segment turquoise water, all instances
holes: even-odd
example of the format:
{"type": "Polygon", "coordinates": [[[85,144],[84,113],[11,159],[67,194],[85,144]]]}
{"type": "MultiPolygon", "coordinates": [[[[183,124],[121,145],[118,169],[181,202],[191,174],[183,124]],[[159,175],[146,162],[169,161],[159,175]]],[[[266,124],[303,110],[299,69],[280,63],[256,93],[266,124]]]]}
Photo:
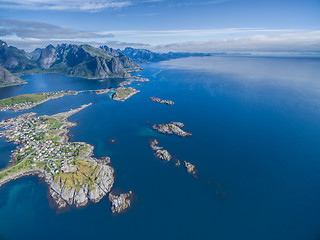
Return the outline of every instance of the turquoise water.
{"type": "MultiPolygon", "coordinates": [[[[107,198],[81,209],[72,209],[59,213],[48,205],[47,188],[37,177],[28,177],[11,182],[0,188],[0,239],[187,239],[244,239],[248,240],[265,239],[280,240],[305,239],[318,240],[320,236],[320,59],[312,58],[211,57],[207,58],[190,58],[143,65],[144,70],[139,73],[151,81],[135,87],[142,91],[125,102],[114,102],[106,96],[87,93],[62,98],[44,103],[31,110],[41,115],[62,112],[89,102],[94,104],[69,119],[80,123],[70,131],[71,141],[84,141],[94,145],[96,157],[109,155],[115,171],[115,189],[122,191],[133,191],[137,197],[130,210],[124,214],[112,216],[107,198]],[[154,158],[147,141],[155,137],[170,153],[182,161],[186,160],[195,164],[198,171],[198,179],[188,175],[183,167],[177,168],[172,162],[166,163],[154,158]],[[194,135],[190,138],[162,135],[151,130],[152,124],[179,120],[185,124],[185,130],[194,135]],[[149,100],[150,95],[175,101],[175,106],[157,104],[149,100]],[[110,144],[109,139],[116,139],[116,144],[110,144]]],[[[19,94],[59,90],[73,90],[96,89],[117,86],[121,80],[115,79],[102,81],[68,77],[55,74],[22,76],[27,85],[0,89],[1,98],[19,94]]],[[[0,140],[0,163],[3,168],[9,161],[10,152],[15,146],[0,140]]],[[[0,112],[0,119],[15,116],[21,113],[0,112]]]]}

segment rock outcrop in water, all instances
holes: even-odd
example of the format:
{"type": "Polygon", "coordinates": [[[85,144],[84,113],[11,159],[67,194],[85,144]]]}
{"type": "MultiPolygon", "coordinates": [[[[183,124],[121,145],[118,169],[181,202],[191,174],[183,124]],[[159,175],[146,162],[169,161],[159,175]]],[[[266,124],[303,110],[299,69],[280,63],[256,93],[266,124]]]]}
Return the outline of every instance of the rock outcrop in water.
{"type": "Polygon", "coordinates": [[[150,147],[156,152],[154,153],[155,157],[156,157],[163,161],[167,161],[167,162],[171,160],[172,156],[170,154],[167,150],[163,149],[163,147],[158,146],[159,143],[157,139],[153,139],[155,140],[150,141],[150,147]]]}
{"type": "Polygon", "coordinates": [[[175,134],[182,137],[191,136],[193,135],[190,133],[188,133],[181,129],[182,128],[184,127],[184,124],[180,122],[172,122],[168,124],[158,124],[153,125],[152,129],[156,130],[161,133],[168,134],[175,134]]]}
{"type": "Polygon", "coordinates": [[[167,150],[161,149],[162,150],[158,150],[155,152],[155,156],[161,160],[166,161],[170,161],[172,157],[171,156],[167,150]]]}
{"type": "Polygon", "coordinates": [[[129,193],[125,193],[118,195],[116,195],[112,193],[109,194],[109,200],[111,203],[111,209],[112,213],[120,213],[130,207],[132,199],[132,191],[127,192],[129,193]]]}
{"type": "Polygon", "coordinates": [[[195,174],[196,174],[197,171],[196,170],[194,165],[189,162],[185,161],[184,160],[184,165],[188,173],[195,174]]]}
{"type": "Polygon", "coordinates": [[[153,96],[149,98],[151,99],[150,100],[154,102],[160,103],[161,104],[172,105],[176,104],[172,101],[170,100],[163,100],[159,98],[157,98],[153,96]]]}
{"type": "Polygon", "coordinates": [[[118,87],[120,88],[116,89],[116,92],[111,95],[110,96],[111,99],[118,101],[122,101],[122,102],[126,100],[134,95],[141,91],[134,89],[136,88],[131,87],[127,88],[123,87],[118,87]]]}

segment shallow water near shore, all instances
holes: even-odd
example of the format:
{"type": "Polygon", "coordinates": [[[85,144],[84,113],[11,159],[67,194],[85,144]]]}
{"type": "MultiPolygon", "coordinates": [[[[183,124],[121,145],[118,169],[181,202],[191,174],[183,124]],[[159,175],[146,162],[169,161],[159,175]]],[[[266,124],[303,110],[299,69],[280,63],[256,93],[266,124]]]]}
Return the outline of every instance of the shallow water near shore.
{"type": "MultiPolygon", "coordinates": [[[[92,101],[93,105],[70,117],[70,121],[77,121],[78,125],[70,129],[70,141],[81,141],[93,144],[95,157],[110,156],[115,172],[115,188],[121,191],[134,191],[135,199],[130,210],[123,214],[112,216],[107,196],[99,202],[80,209],[71,208],[67,211],[57,214],[55,209],[49,207],[46,185],[33,176],[22,178],[0,187],[0,239],[145,239],[244,239],[248,240],[265,239],[279,240],[320,239],[320,59],[311,58],[211,57],[181,59],[142,65],[144,69],[139,74],[151,80],[141,85],[133,84],[141,92],[124,102],[113,101],[105,94],[85,93],[56,99],[22,112],[0,112],[0,119],[17,116],[25,112],[35,112],[41,115],[59,113],[92,101]],[[173,161],[165,163],[154,157],[148,141],[156,137],[161,145],[182,162],[186,160],[194,164],[198,171],[198,179],[188,174],[182,166],[175,167],[173,161]],[[185,125],[184,130],[193,134],[192,137],[183,138],[171,135],[163,135],[151,130],[153,124],[181,120],[185,125]],[[162,105],[148,100],[152,96],[175,101],[175,106],[162,105]],[[110,139],[116,139],[116,144],[110,144],[110,139]]],[[[97,89],[118,86],[121,79],[90,80],[54,74],[34,74],[21,77],[29,84],[0,89],[0,99],[20,94],[48,91],[97,89]]],[[[0,168],[6,167],[10,159],[10,151],[16,147],[0,138],[0,168]]]]}

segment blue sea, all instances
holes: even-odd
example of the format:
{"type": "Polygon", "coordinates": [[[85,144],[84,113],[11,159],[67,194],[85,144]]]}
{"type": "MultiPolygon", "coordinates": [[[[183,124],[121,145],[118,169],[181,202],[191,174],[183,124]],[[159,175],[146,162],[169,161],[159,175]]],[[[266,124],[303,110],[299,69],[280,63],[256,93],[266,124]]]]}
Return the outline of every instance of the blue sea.
{"type": "MultiPolygon", "coordinates": [[[[31,111],[41,115],[62,112],[89,102],[94,104],[71,117],[78,125],[70,129],[70,141],[84,141],[93,144],[95,157],[110,156],[115,172],[114,190],[121,192],[134,191],[135,199],[128,211],[117,216],[112,215],[107,197],[96,203],[80,209],[73,208],[59,213],[49,205],[46,185],[35,176],[22,178],[0,187],[0,240],[27,239],[135,239],[162,240],[166,239],[263,240],[320,240],[320,58],[252,57],[242,57],[214,56],[210,57],[195,57],[141,65],[144,69],[137,73],[151,80],[145,84],[132,84],[141,92],[124,102],[113,101],[106,94],[85,93],[53,100],[23,112],[0,112],[0,120],[31,111]],[[154,138],[177,159],[193,163],[198,171],[196,178],[186,172],[183,166],[175,167],[173,162],[163,162],[155,158],[148,142],[154,138]],[[152,124],[179,121],[185,124],[184,129],[194,135],[187,138],[160,134],[152,130],[152,124]],[[148,100],[152,96],[175,101],[175,106],[158,104],[148,100]],[[116,139],[116,144],[110,144],[110,139],[116,139]]],[[[55,74],[35,74],[21,76],[29,84],[0,89],[0,97],[4,98],[21,94],[60,90],[81,90],[117,87],[122,79],[91,80],[55,74]]],[[[17,146],[0,139],[0,169],[9,163],[11,151],[17,146]]]]}

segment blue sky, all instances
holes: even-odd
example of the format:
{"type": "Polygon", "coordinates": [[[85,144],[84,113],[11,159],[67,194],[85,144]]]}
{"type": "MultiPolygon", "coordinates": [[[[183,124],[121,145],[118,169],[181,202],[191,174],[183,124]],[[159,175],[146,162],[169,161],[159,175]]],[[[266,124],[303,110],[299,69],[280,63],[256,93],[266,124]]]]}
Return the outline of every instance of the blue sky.
{"type": "Polygon", "coordinates": [[[56,44],[61,42],[101,44],[105,43],[113,47],[120,48],[127,46],[146,48],[159,51],[170,51],[233,52],[320,52],[320,0],[270,0],[266,1],[252,0],[110,0],[12,0],[8,1],[2,0],[0,4],[0,38],[10,44],[29,50],[38,47],[42,47],[50,43],[56,44]]]}

